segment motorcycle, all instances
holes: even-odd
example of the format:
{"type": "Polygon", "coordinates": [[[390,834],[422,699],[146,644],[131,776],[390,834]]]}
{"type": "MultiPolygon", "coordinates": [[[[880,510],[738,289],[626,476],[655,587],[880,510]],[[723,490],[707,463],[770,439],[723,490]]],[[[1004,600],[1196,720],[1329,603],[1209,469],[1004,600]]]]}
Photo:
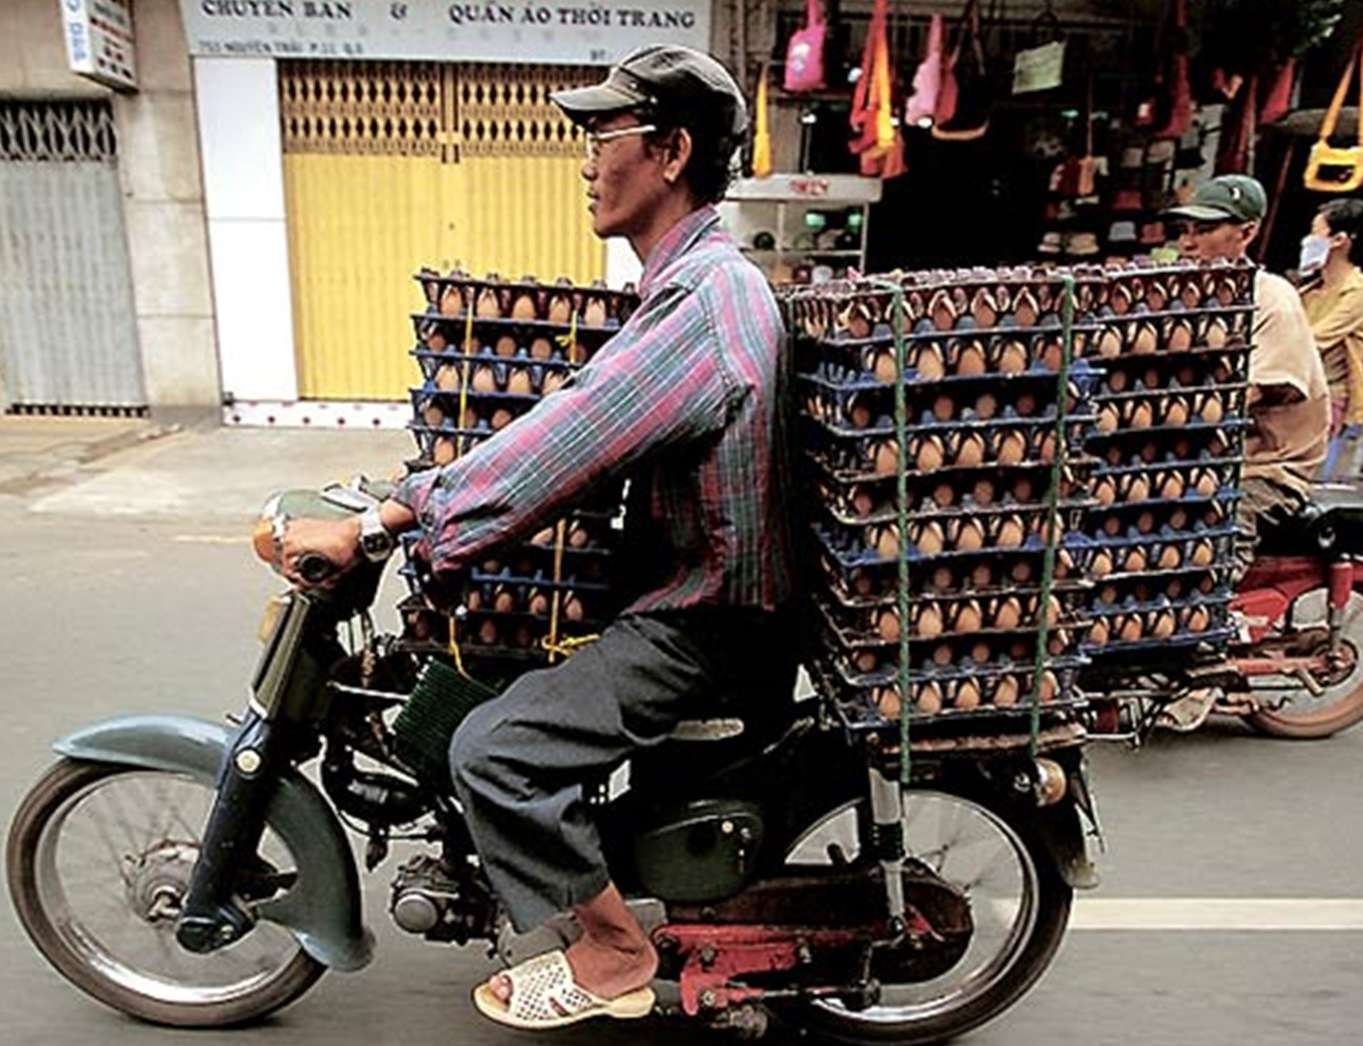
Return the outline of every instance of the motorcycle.
{"type": "Polygon", "coordinates": [[[1316,487],[1309,505],[1297,516],[1264,532],[1255,560],[1230,599],[1230,619],[1237,631],[1224,653],[1153,671],[1145,664],[1121,680],[1109,679],[1090,689],[1095,693],[1091,737],[1141,742],[1155,727],[1166,726],[1186,732],[1198,728],[1212,714],[1238,717],[1263,734],[1290,739],[1317,739],[1331,736],[1363,720],[1363,516],[1363,502],[1351,487],[1316,487]],[[1191,715],[1173,719],[1166,711],[1179,702],[1192,708],[1191,715]]]}
{"type": "MultiPolygon", "coordinates": [[[[401,637],[376,635],[369,614],[384,567],[365,563],[324,587],[295,588],[273,601],[246,707],[230,727],[179,715],[131,715],[82,728],[54,744],[62,758],[31,788],[13,820],[7,844],[7,881],[20,921],[42,955],[77,988],[112,1008],[153,1023],[184,1027],[226,1026],[257,1020],[300,999],[327,970],[356,971],[372,960],[373,936],[364,926],[358,872],[341,823],[366,838],[365,869],[375,871],[397,839],[424,845],[392,878],[389,913],[401,929],[437,943],[487,942],[507,964],[574,937],[574,924],[564,917],[529,935],[514,934],[483,874],[449,779],[445,753],[459,710],[496,695],[401,637]],[[301,771],[316,762],[319,786],[301,771]]],[[[1085,776],[1082,725],[1053,723],[1029,746],[961,732],[914,746],[911,781],[901,787],[898,734],[850,734],[812,700],[776,716],[710,718],[682,724],[672,739],[632,760],[627,785],[602,779],[583,789],[602,827],[610,869],[661,955],[660,979],[674,986],[656,1011],[755,1038],[771,1021],[844,1044],[919,1044],[959,1035],[1003,1013],[1029,990],[1055,957],[1066,929],[1074,889],[1097,882],[1086,847],[1097,816],[1085,776]]],[[[387,494],[380,485],[361,484],[275,499],[257,533],[258,551],[267,552],[286,518],[354,513],[387,494]]],[[[302,572],[316,582],[333,571],[321,557],[304,557],[302,572]]]]}

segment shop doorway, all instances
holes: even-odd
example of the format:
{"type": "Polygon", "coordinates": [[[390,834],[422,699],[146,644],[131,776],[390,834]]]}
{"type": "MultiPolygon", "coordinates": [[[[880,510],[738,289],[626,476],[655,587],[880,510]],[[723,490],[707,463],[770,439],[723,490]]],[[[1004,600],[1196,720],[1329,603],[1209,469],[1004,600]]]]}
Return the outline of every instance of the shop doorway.
{"type": "Polygon", "coordinates": [[[406,401],[414,367],[407,353],[413,342],[410,314],[424,305],[412,276],[420,266],[551,280],[562,275],[582,284],[605,275],[605,247],[592,233],[580,174],[583,150],[581,136],[548,100],[549,92],[599,79],[599,71],[581,67],[350,61],[280,63],[280,101],[283,126],[284,180],[300,398],[406,401]]]}
{"type": "Polygon", "coordinates": [[[13,413],[144,414],[146,405],[137,334],[127,241],[116,163],[117,138],[108,101],[33,101],[0,99],[0,409],[13,413]]]}

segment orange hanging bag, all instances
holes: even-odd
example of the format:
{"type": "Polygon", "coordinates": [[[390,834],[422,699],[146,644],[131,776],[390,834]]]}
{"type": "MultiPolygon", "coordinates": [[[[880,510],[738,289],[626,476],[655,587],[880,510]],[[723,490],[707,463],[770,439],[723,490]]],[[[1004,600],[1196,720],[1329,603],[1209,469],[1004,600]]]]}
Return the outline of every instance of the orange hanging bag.
{"type": "MultiPolygon", "coordinates": [[[[1352,192],[1363,186],[1363,69],[1359,70],[1358,144],[1354,146],[1338,147],[1329,144],[1336,127],[1345,97],[1359,61],[1359,55],[1355,54],[1350,60],[1340,81],[1321,126],[1319,137],[1310,152],[1304,178],[1306,188],[1318,192],[1341,193],[1352,192]]],[[[1360,53],[1363,53],[1363,39],[1360,39],[1360,53]]]]}

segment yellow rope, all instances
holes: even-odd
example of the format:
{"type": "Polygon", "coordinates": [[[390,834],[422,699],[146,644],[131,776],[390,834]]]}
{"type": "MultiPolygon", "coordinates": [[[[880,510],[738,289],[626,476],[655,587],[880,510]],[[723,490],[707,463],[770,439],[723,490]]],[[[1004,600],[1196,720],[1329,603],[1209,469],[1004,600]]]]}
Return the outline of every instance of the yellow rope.
{"type": "Polygon", "coordinates": [[[555,340],[560,346],[568,350],[568,362],[575,365],[576,361],[578,313],[574,311],[571,316],[570,329],[569,334],[555,336],[555,340]]]}
{"type": "Polygon", "coordinates": [[[562,595],[560,586],[562,561],[565,542],[567,519],[562,517],[556,525],[555,548],[553,576],[554,587],[551,600],[549,635],[543,640],[543,647],[549,654],[548,662],[552,664],[555,652],[559,652],[558,624],[562,595]]]}
{"type": "Polygon", "coordinates": [[[549,637],[542,639],[541,646],[552,654],[556,653],[565,658],[570,655],[577,649],[598,640],[600,635],[595,633],[577,637],[564,637],[557,643],[552,643],[549,637]]]}
{"type": "Polygon", "coordinates": [[[458,618],[452,614],[447,616],[449,621],[449,630],[448,650],[452,657],[457,671],[468,680],[474,681],[463,665],[461,652],[458,640],[458,618]]]}
{"type": "MultiPolygon", "coordinates": [[[[464,354],[460,392],[458,427],[462,430],[467,429],[467,408],[471,361],[473,353],[473,322],[474,310],[472,302],[465,302],[466,316],[463,349],[464,354]]],[[[465,446],[465,437],[462,432],[456,436],[456,458],[461,457],[465,446]]]]}

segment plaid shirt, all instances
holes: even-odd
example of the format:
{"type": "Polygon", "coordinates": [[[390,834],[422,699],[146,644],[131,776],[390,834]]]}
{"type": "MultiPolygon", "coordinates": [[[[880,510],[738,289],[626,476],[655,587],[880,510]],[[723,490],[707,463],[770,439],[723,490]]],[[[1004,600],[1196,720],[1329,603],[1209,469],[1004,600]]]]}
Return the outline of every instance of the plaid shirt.
{"type": "Polygon", "coordinates": [[[529,536],[606,480],[629,477],[631,484],[619,581],[628,584],[629,610],[675,609],[703,604],[777,609],[789,596],[791,584],[778,441],[778,362],[784,335],[775,300],[762,274],[740,254],[713,207],[705,206],[675,224],[652,249],[641,278],[641,305],[588,364],[526,414],[452,464],[407,478],[395,498],[413,510],[423,532],[422,549],[436,572],[460,569],[501,543],[529,536]]]}

